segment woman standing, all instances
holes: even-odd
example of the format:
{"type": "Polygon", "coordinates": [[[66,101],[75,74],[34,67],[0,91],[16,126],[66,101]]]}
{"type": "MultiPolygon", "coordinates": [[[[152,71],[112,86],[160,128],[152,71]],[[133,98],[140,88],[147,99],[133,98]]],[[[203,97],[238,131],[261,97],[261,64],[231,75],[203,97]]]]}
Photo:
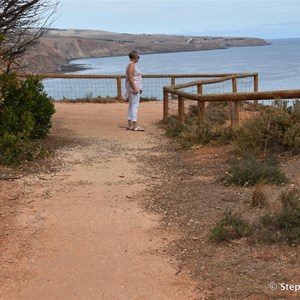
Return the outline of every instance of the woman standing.
{"type": "Polygon", "coordinates": [[[136,51],[130,51],[129,56],[130,60],[126,68],[126,91],[125,98],[129,100],[128,115],[128,125],[127,129],[137,131],[144,131],[144,128],[137,125],[138,113],[139,104],[140,100],[140,96],[142,93],[142,75],[140,70],[136,67],[136,63],[138,62],[140,57],[136,51]]]}

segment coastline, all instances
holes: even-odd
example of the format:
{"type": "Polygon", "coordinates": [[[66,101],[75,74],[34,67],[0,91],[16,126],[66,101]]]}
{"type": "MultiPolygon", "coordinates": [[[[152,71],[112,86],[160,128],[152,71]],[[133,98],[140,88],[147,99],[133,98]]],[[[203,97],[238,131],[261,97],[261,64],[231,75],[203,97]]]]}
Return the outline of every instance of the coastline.
{"type": "Polygon", "coordinates": [[[70,62],[74,60],[73,58],[72,60],[68,60],[68,63],[64,65],[58,66],[58,73],[61,74],[74,73],[72,72],[82,71],[90,69],[83,64],[71,64],[70,62]]]}
{"type": "MultiPolygon", "coordinates": [[[[86,57],[82,57],[74,58],[67,60],[67,64],[61,65],[57,67],[58,69],[58,73],[63,74],[71,73],[79,71],[89,70],[93,68],[87,66],[83,64],[72,64],[71,62],[76,60],[87,59],[108,58],[127,56],[127,53],[125,53],[121,55],[105,55],[94,57],[96,56],[86,57]]],[[[233,48],[259,47],[272,45],[273,44],[269,42],[265,45],[245,46],[227,47],[211,49],[194,50],[170,51],[164,51],[150,52],[140,53],[144,55],[163,54],[170,54],[190,52],[197,52],[212,51],[225,50],[233,48]]]]}
{"type": "Polygon", "coordinates": [[[224,37],[202,36],[188,36],[151,34],[104,33],[103,31],[79,30],[70,29],[66,30],[50,30],[46,35],[41,38],[39,43],[36,48],[26,55],[26,59],[28,67],[27,71],[32,72],[46,73],[61,72],[65,73],[85,69],[85,66],[73,66],[69,62],[76,59],[90,58],[113,57],[127,55],[132,49],[136,49],[140,54],[173,53],[177,52],[198,51],[225,49],[236,47],[242,47],[266,45],[270,44],[265,39],[246,37],[224,37]]]}
{"type": "MultiPolygon", "coordinates": [[[[300,66],[299,59],[300,39],[277,39],[269,41],[272,43],[265,47],[234,47],[220,51],[205,51],[181,52],[166,54],[162,53],[147,55],[142,55],[141,68],[144,74],[201,74],[230,73],[245,73],[259,72],[259,90],[264,91],[279,89],[285,90],[297,89],[300,77],[300,75],[297,71],[300,66]],[[282,67],[277,69],[274,62],[282,67]]],[[[61,72],[86,75],[113,75],[124,74],[124,65],[127,61],[127,57],[115,56],[105,57],[98,59],[68,60],[69,66],[62,69],[61,72]]],[[[153,84],[149,82],[144,94],[148,97],[154,96],[161,97],[160,93],[153,84]]],[[[103,95],[109,95],[109,92],[103,90],[103,95]]],[[[251,82],[244,82],[245,86],[251,82]]]]}

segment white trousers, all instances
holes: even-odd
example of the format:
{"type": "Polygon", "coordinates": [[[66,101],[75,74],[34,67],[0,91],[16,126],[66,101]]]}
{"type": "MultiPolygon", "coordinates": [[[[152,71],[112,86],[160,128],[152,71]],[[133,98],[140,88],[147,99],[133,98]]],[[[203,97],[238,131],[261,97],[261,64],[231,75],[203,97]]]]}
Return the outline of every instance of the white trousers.
{"type": "Polygon", "coordinates": [[[140,100],[140,93],[135,94],[130,92],[129,95],[129,99],[128,116],[128,120],[135,122],[137,122],[138,115],[138,111],[140,100]]]}

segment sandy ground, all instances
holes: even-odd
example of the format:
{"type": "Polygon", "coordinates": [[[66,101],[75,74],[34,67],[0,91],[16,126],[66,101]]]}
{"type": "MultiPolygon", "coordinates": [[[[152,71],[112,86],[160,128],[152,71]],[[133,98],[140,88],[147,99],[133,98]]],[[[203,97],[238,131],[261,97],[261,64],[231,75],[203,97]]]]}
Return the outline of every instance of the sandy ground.
{"type": "Polygon", "coordinates": [[[272,213],[282,207],[279,198],[281,192],[290,190],[300,184],[300,156],[281,156],[280,166],[289,179],[288,184],[264,186],[269,205],[259,208],[251,206],[254,188],[226,186],[219,180],[227,171],[227,160],[233,154],[230,146],[200,146],[188,151],[183,151],[175,140],[167,139],[157,123],[162,118],[162,102],[142,103],[140,114],[142,123],[146,128],[146,132],[125,131],[127,104],[57,103],[51,135],[44,142],[57,151],[46,160],[11,169],[0,166],[0,300],[118,299],[251,300],[299,299],[299,292],[280,290],[280,283],[300,285],[300,247],[295,245],[269,244],[261,240],[258,230],[252,237],[216,244],[209,240],[210,231],[228,210],[239,213],[252,224],[258,225],[262,215],[272,213]]]}
{"type": "Polygon", "coordinates": [[[159,226],[159,215],[147,213],[140,206],[145,191],[151,184],[151,176],[143,171],[143,163],[137,158],[149,155],[153,146],[164,142],[163,132],[154,124],[162,117],[162,103],[142,103],[140,113],[142,123],[146,128],[146,132],[125,131],[127,104],[73,104],[57,103],[51,136],[56,139],[64,138],[73,140],[72,146],[62,148],[56,152],[56,166],[47,171],[22,177],[17,180],[1,182],[1,197],[11,202],[17,200],[14,217],[7,224],[5,242],[1,247],[1,264],[0,299],[21,300],[106,299],[110,300],[155,299],[197,299],[195,284],[186,272],[179,270],[176,261],[164,253],[164,249],[168,243],[179,235],[174,231],[162,231],[159,226]]]}

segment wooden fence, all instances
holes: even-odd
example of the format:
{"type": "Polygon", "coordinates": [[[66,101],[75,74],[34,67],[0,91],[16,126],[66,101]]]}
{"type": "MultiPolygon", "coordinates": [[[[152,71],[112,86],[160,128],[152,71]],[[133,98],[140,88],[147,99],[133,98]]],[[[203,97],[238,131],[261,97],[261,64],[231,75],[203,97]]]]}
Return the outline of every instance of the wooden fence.
{"type": "Polygon", "coordinates": [[[193,100],[198,103],[199,111],[199,118],[200,122],[205,122],[205,117],[206,103],[213,102],[231,102],[231,127],[238,127],[240,118],[239,119],[240,103],[242,101],[247,101],[251,100],[257,102],[259,100],[286,99],[295,99],[300,98],[300,90],[288,90],[270,91],[258,92],[258,74],[256,73],[245,74],[233,74],[209,80],[200,80],[178,85],[166,86],[163,87],[164,97],[164,110],[163,115],[165,119],[169,113],[169,93],[171,97],[178,96],[178,119],[180,124],[184,124],[185,118],[185,100],[193,100]],[[225,81],[232,81],[232,93],[210,94],[203,94],[203,85],[212,84],[225,81]],[[248,92],[238,93],[237,78],[253,77],[254,83],[254,92],[248,92]],[[180,89],[197,85],[197,94],[193,94],[182,91],[180,89]]]}
{"type": "MultiPolygon", "coordinates": [[[[122,84],[124,84],[124,80],[125,76],[123,75],[84,75],[62,74],[30,74],[33,76],[37,76],[42,79],[97,79],[101,80],[106,79],[111,79],[115,80],[116,94],[115,96],[120,100],[122,100],[122,95],[124,91],[122,84]],[[122,82],[123,79],[123,83],[122,82]]],[[[161,74],[151,75],[145,74],[147,75],[143,75],[143,79],[169,79],[170,85],[173,86],[176,84],[176,79],[201,78],[225,78],[234,74],[161,74]]],[[[28,74],[18,74],[18,77],[23,78],[29,77],[28,74]]],[[[161,90],[163,83],[159,88],[161,90]]]]}

